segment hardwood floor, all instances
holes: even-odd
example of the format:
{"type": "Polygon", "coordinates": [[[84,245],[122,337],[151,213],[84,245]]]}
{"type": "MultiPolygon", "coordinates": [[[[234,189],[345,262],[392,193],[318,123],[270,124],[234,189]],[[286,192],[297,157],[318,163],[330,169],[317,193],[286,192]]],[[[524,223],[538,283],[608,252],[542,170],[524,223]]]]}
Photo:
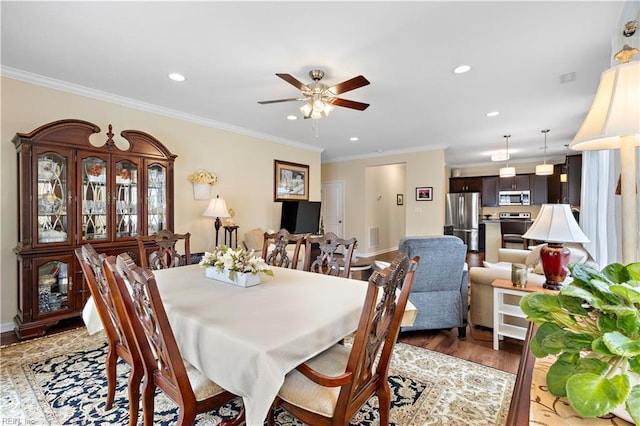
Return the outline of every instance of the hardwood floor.
{"type": "MultiPolygon", "coordinates": [[[[405,343],[439,352],[515,374],[517,371],[523,346],[523,342],[517,340],[507,339],[501,342],[501,347],[499,351],[494,351],[492,347],[492,331],[482,327],[476,327],[471,324],[467,326],[467,337],[463,340],[458,338],[457,329],[443,330],[432,330],[405,332],[400,335],[399,341],[405,343]]],[[[467,260],[469,267],[476,266],[482,266],[482,261],[484,257],[482,253],[468,253],[467,260]]],[[[0,334],[0,344],[4,345],[17,342],[16,334],[12,331],[0,334]]],[[[396,251],[373,257],[377,260],[383,260],[387,261],[393,259],[396,251]]],[[[59,331],[83,325],[79,318],[78,321],[59,327],[59,331]]]]}

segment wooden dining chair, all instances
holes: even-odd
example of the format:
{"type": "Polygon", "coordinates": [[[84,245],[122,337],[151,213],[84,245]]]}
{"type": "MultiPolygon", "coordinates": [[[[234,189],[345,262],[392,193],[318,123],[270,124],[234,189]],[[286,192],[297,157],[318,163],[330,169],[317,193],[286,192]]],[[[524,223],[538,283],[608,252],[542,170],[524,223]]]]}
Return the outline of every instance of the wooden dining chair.
{"type": "Polygon", "coordinates": [[[154,234],[149,236],[137,235],[136,238],[138,245],[140,261],[141,268],[155,270],[164,269],[191,264],[190,241],[190,233],[180,234],[176,234],[169,230],[163,229],[154,234]],[[177,252],[176,245],[181,239],[184,243],[184,258],[177,252]]]}
{"type": "Polygon", "coordinates": [[[356,244],[356,238],[345,239],[338,237],[333,231],[320,236],[310,236],[306,238],[304,270],[312,272],[349,278],[351,264],[353,252],[356,244]],[[339,265],[336,253],[342,249],[342,256],[343,264],[339,265]],[[312,250],[316,244],[320,250],[312,250]]]}
{"type": "MultiPolygon", "coordinates": [[[[142,390],[142,400],[144,425],[149,426],[153,425],[155,389],[159,388],[178,405],[178,425],[192,425],[197,414],[217,409],[237,397],[206,378],[202,373],[182,359],[170,325],[152,272],[137,266],[125,252],[116,258],[107,257],[103,268],[108,281],[113,288],[118,290],[118,297],[114,300],[121,305],[126,313],[128,325],[133,332],[137,347],[143,359],[144,375],[142,390]],[[128,290],[125,278],[130,285],[128,290]]],[[[244,407],[237,416],[220,424],[231,426],[240,425],[244,420],[244,407]]]]}
{"type": "Polygon", "coordinates": [[[295,235],[291,234],[284,228],[275,233],[271,233],[265,232],[262,253],[262,257],[268,265],[293,269],[297,268],[300,251],[305,239],[305,235],[295,235]],[[290,259],[287,248],[291,244],[295,245],[290,259]],[[274,249],[269,251],[272,244],[274,249]]]}
{"type": "Polygon", "coordinates": [[[144,371],[141,358],[136,348],[130,328],[124,326],[121,320],[122,315],[118,313],[114,298],[110,288],[103,272],[102,265],[105,255],[99,255],[90,244],[86,244],[81,247],[75,249],[75,254],[80,264],[106,335],[108,343],[108,349],[106,359],[107,391],[107,399],[104,410],[110,410],[113,404],[116,386],[116,366],[119,357],[132,367],[128,382],[129,414],[129,426],[137,425],[139,402],[139,389],[144,371]]]}
{"type": "Polygon", "coordinates": [[[274,425],[275,408],[280,406],[304,423],[312,425],[347,425],[351,417],[375,394],[378,398],[380,425],[388,425],[391,396],[387,375],[390,360],[412,284],[419,257],[410,260],[406,255],[400,255],[382,272],[375,271],[369,281],[365,302],[351,349],[345,345],[337,344],[288,373],[283,384],[274,401],[268,420],[270,426],[274,425]]]}

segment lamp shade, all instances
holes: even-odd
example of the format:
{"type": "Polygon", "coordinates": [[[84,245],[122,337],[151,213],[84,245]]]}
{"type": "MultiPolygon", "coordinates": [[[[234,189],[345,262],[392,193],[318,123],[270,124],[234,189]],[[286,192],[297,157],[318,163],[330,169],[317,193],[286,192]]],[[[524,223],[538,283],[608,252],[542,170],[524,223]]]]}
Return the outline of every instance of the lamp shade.
{"type": "Polygon", "coordinates": [[[602,74],[600,83],[590,109],[583,123],[570,146],[573,150],[603,150],[620,148],[622,136],[635,136],[635,146],[640,145],[640,62],[636,61],[618,65],[607,70],[602,74]]]}
{"type": "Polygon", "coordinates": [[[514,167],[504,167],[499,169],[499,176],[502,178],[508,177],[512,177],[516,175],[516,172],[514,167]]]}
{"type": "Polygon", "coordinates": [[[526,239],[537,240],[549,242],[572,242],[581,243],[590,242],[579,226],[574,217],[568,204],[544,204],[532,225],[522,237],[526,239]]]}
{"type": "Polygon", "coordinates": [[[552,175],[554,170],[554,168],[553,164],[548,164],[544,163],[546,164],[541,164],[536,166],[535,173],[537,175],[552,175]]]}
{"type": "Polygon", "coordinates": [[[226,204],[224,200],[218,197],[210,200],[210,202],[206,210],[204,211],[203,216],[210,217],[215,217],[219,218],[224,217],[230,217],[226,204]]]}

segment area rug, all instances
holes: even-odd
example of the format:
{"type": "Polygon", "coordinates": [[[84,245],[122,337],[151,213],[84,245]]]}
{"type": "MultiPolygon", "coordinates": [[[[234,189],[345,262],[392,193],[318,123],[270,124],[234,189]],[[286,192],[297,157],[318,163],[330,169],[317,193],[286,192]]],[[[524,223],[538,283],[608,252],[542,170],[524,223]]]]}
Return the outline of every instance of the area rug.
{"type": "MultiPolygon", "coordinates": [[[[90,336],[84,328],[79,329],[0,348],[0,424],[55,425],[119,425],[128,423],[128,407],[126,387],[129,366],[121,360],[118,366],[118,385],[113,409],[105,411],[106,383],[104,364],[107,345],[103,333],[90,336]]],[[[389,380],[392,390],[391,422],[395,425],[504,425],[513,389],[515,375],[428,350],[397,342],[390,369],[389,380]]],[[[160,392],[155,397],[155,424],[174,425],[177,417],[175,405],[160,392]]],[[[200,415],[196,419],[196,425],[213,425],[234,415],[242,402],[238,398],[221,409],[200,415]]],[[[352,419],[352,425],[378,425],[377,400],[374,396],[352,419]]],[[[276,423],[281,426],[301,425],[284,410],[278,410],[276,423]]],[[[143,418],[140,412],[139,424],[143,418]]]]}

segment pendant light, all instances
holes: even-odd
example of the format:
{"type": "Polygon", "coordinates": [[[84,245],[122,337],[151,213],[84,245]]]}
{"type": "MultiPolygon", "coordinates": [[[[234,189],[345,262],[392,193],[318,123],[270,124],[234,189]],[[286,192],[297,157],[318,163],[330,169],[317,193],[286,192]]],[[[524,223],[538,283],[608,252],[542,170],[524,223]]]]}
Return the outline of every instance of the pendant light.
{"type": "Polygon", "coordinates": [[[501,168],[500,169],[499,174],[501,178],[511,177],[515,176],[516,172],[515,168],[508,165],[509,153],[508,143],[510,135],[504,135],[504,137],[506,141],[506,162],[505,167],[501,168]]]}
{"type": "Polygon", "coordinates": [[[544,134],[544,163],[536,166],[535,175],[552,175],[554,170],[553,164],[546,164],[547,138],[547,133],[551,130],[548,129],[540,131],[544,134]]]}
{"type": "Polygon", "coordinates": [[[565,183],[568,181],[568,167],[569,169],[568,161],[568,150],[569,144],[565,144],[566,152],[565,158],[565,162],[563,166],[563,171],[560,175],[560,182],[565,183]]]}

